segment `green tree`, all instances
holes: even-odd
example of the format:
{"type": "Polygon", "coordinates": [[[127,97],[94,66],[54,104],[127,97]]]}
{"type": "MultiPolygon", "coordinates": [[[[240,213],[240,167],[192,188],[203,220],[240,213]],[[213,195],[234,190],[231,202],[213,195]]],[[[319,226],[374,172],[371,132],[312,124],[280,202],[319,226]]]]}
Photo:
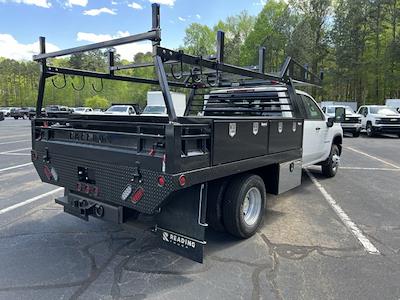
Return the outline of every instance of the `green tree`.
{"type": "Polygon", "coordinates": [[[291,14],[289,6],[284,0],[269,0],[266,4],[261,12],[258,16],[255,22],[254,28],[248,36],[242,48],[242,64],[247,65],[255,65],[258,61],[258,48],[265,46],[267,49],[267,70],[273,71],[279,69],[286,55],[286,50],[293,27],[296,20],[291,14]]]}
{"type": "Polygon", "coordinates": [[[86,107],[98,108],[102,109],[106,109],[109,107],[110,107],[109,101],[104,97],[97,95],[85,99],[84,103],[86,107]]]}
{"type": "Polygon", "coordinates": [[[215,53],[216,37],[213,30],[206,25],[202,25],[198,23],[191,23],[185,31],[184,44],[183,48],[189,53],[195,55],[211,55],[215,53]]]}

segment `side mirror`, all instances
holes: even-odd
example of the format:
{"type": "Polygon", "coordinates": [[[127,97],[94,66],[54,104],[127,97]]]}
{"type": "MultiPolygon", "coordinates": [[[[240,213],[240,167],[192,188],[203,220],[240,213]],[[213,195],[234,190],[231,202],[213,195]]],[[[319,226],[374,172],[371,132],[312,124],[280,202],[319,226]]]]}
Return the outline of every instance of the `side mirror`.
{"type": "Polygon", "coordinates": [[[345,120],[346,116],[346,111],[344,107],[337,107],[335,110],[335,121],[339,123],[343,122],[345,120]]]}
{"type": "Polygon", "coordinates": [[[330,128],[334,126],[335,120],[337,118],[333,117],[329,117],[327,121],[327,125],[329,129],[330,128]]]}

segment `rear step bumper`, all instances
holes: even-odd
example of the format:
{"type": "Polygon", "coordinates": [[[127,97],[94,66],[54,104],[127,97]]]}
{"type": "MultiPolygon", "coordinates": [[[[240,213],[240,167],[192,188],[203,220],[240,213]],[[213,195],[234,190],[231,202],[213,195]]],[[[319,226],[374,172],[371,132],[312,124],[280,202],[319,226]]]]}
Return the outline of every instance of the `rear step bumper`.
{"type": "MultiPolygon", "coordinates": [[[[154,232],[159,235],[159,242],[161,247],[198,262],[203,263],[203,258],[204,248],[206,244],[205,235],[205,231],[208,225],[206,223],[207,195],[207,184],[203,184],[187,188],[176,194],[174,198],[170,200],[167,206],[163,207],[155,217],[156,224],[154,232]]],[[[68,191],[65,196],[55,199],[55,202],[63,206],[65,212],[89,222],[89,216],[118,224],[124,223],[124,208],[121,206],[103,203],[68,191]]],[[[125,210],[125,213],[130,213],[125,210]]]]}
{"type": "Polygon", "coordinates": [[[88,221],[90,216],[100,219],[118,224],[123,224],[123,207],[111,205],[100,202],[94,200],[70,193],[68,195],[55,199],[55,202],[63,206],[65,212],[82,219],[88,221]]]}

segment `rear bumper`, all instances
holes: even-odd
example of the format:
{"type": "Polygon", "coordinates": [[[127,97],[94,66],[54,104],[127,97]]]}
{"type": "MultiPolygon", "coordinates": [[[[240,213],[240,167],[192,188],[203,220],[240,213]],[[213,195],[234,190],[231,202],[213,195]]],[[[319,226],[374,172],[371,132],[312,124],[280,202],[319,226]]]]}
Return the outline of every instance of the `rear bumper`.
{"type": "Polygon", "coordinates": [[[80,218],[88,222],[89,215],[93,217],[118,224],[123,224],[123,207],[108,204],[84,197],[70,193],[66,193],[66,195],[62,197],[55,199],[55,202],[63,206],[65,212],[80,218]]]}

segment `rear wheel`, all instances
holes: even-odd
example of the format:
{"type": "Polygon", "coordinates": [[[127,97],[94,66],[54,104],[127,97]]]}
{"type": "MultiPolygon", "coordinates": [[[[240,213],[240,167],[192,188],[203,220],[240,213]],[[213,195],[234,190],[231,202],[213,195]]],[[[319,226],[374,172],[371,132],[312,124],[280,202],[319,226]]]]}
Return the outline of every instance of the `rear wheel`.
{"type": "Polygon", "coordinates": [[[368,137],[373,137],[375,135],[373,127],[371,123],[368,123],[366,126],[366,130],[368,137]]]}
{"type": "Polygon", "coordinates": [[[332,145],[332,146],[329,158],[327,160],[323,165],[322,163],[322,174],[326,177],[330,178],[335,176],[338,170],[340,162],[340,153],[339,149],[337,145],[332,145]]]}
{"type": "Polygon", "coordinates": [[[264,182],[259,176],[250,174],[240,178],[238,177],[231,182],[225,194],[223,205],[223,219],[226,230],[233,235],[242,238],[248,238],[255,234],[262,221],[266,203],[266,192],[264,182]]]}

